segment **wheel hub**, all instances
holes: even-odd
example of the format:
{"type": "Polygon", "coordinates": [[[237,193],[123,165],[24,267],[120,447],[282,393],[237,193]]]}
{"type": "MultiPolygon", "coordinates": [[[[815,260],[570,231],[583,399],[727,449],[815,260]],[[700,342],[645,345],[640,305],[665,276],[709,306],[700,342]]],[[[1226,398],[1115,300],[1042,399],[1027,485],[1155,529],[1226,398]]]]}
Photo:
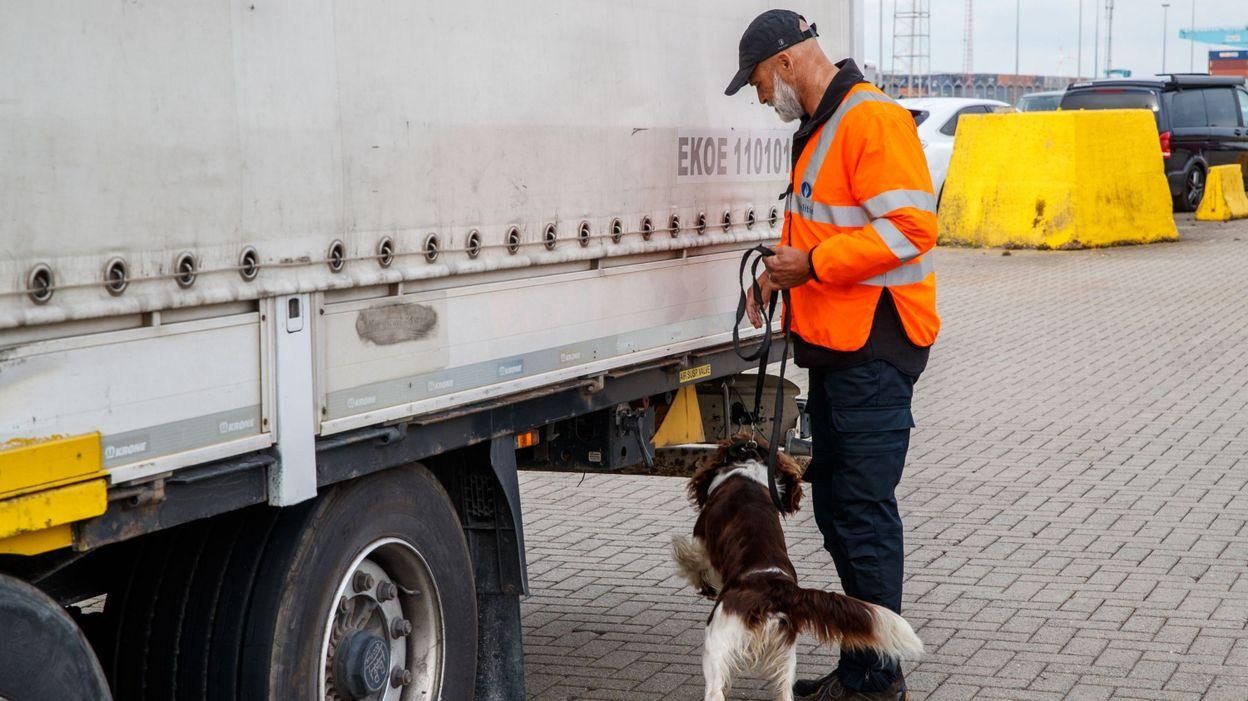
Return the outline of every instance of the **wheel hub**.
{"type": "Polygon", "coordinates": [[[409,545],[394,539],[381,539],[367,547],[340,576],[334,602],[326,613],[326,627],[322,638],[321,689],[323,701],[410,701],[439,697],[444,665],[442,615],[432,576],[423,559],[409,545]]]}
{"type": "Polygon", "coordinates": [[[334,676],[343,683],[341,690],[347,693],[350,699],[365,699],[379,692],[385,687],[390,675],[390,645],[378,635],[370,631],[360,630],[351,633],[340,645],[337,656],[337,668],[334,676]]]}

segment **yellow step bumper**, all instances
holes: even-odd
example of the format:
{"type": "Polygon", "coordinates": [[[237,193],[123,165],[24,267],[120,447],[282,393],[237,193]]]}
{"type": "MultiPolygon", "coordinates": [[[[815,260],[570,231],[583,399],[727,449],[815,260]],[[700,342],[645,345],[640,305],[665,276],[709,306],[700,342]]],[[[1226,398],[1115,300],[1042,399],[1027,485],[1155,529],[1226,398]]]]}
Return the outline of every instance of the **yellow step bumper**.
{"type": "Polygon", "coordinates": [[[45,440],[13,441],[0,447],[0,553],[36,554],[68,546],[73,542],[72,523],[103,514],[107,508],[107,474],[102,468],[100,437],[98,433],[73,437],[57,437],[45,440]]]}

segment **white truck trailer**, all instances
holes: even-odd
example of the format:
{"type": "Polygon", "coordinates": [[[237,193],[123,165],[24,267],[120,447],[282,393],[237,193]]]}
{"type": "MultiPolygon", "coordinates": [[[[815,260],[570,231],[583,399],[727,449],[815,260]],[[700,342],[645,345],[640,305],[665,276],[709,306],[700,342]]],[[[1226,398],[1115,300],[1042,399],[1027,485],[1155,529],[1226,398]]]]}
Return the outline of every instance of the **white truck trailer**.
{"type": "MultiPolygon", "coordinates": [[[[0,2],[0,514],[0,697],[8,699],[523,699],[519,598],[527,588],[516,458],[607,470],[645,458],[654,416],[683,385],[720,381],[745,369],[729,349],[741,251],[778,237],[791,154],[788,129],[749,96],[724,97],[741,31],[755,14],[777,3],[756,0],[531,0],[526,2],[362,0],[118,0],[107,2],[0,2]]],[[[799,9],[817,23],[830,56],[861,55],[862,0],[819,0],[799,9]]]]}

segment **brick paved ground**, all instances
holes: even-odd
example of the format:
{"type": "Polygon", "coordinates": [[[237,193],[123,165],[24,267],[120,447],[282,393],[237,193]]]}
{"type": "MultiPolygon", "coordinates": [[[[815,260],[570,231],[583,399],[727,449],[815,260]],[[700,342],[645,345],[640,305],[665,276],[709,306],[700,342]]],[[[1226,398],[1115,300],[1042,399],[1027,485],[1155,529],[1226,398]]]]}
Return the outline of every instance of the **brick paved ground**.
{"type": "MultiPolygon", "coordinates": [[[[913,699],[1248,699],[1248,225],[1195,225],[1183,221],[1183,242],[1149,247],[1060,253],[942,250],[939,255],[944,331],[916,397],[918,428],[900,493],[908,543],[905,613],[928,645],[927,659],[907,669],[913,699]]],[[[680,479],[528,473],[522,483],[533,595],[523,604],[529,694],[532,699],[701,699],[700,644],[709,605],[680,585],[665,554],[671,533],[689,531],[693,520],[680,479]]],[[[807,586],[837,588],[836,576],[812,520],[806,512],[786,523],[791,553],[807,586]]],[[[829,669],[833,651],[802,644],[800,669],[813,674],[829,669]]],[[[734,698],[765,698],[758,682],[740,681],[734,698]]]]}

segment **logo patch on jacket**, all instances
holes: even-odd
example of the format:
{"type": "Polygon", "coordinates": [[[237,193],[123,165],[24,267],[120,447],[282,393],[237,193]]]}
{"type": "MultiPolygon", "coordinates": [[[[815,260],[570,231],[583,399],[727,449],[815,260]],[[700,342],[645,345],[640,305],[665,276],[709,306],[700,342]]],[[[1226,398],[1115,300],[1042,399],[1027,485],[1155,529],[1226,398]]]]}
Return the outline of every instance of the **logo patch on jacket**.
{"type": "Polygon", "coordinates": [[[800,189],[802,196],[806,198],[810,198],[812,194],[812,185],[808,182],[803,182],[800,189]]]}

